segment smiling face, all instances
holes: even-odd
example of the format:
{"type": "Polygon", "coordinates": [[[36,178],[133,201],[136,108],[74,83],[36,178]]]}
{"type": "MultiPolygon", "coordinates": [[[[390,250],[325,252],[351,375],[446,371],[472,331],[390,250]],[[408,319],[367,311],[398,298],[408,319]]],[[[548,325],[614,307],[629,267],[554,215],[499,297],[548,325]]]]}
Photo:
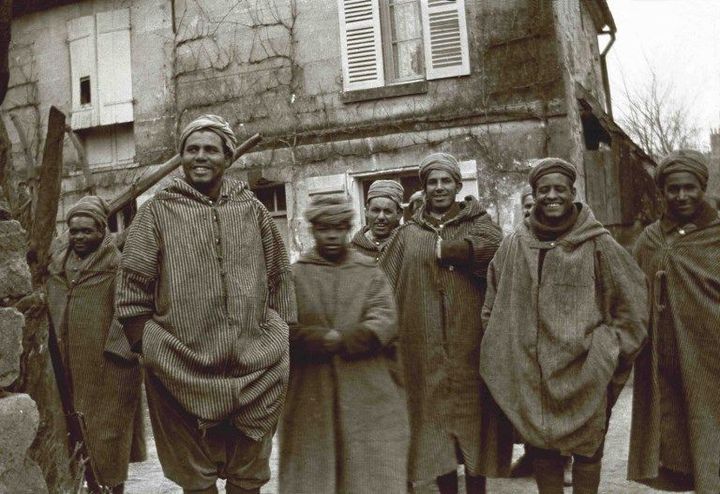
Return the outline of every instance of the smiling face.
{"type": "Polygon", "coordinates": [[[570,214],[576,194],[576,191],[569,177],[560,173],[550,173],[539,178],[535,185],[534,193],[535,207],[542,222],[551,225],[559,223],[570,214]]]}
{"type": "Polygon", "coordinates": [[[376,197],[367,202],[366,209],[366,221],[373,235],[377,239],[384,239],[390,236],[390,235],[399,224],[402,214],[402,209],[392,200],[386,197],[376,197]]]}
{"type": "Polygon", "coordinates": [[[348,241],[348,237],[350,230],[350,224],[346,222],[338,224],[329,224],[319,223],[313,224],[311,229],[319,254],[326,259],[333,261],[337,260],[344,256],[347,250],[348,241]]]}
{"type": "Polygon", "coordinates": [[[83,258],[92,253],[99,247],[102,242],[105,233],[92,217],[81,215],[76,215],[71,217],[68,222],[69,230],[69,243],[70,247],[79,257],[83,258]]]}
{"type": "Polygon", "coordinates": [[[704,190],[697,176],[689,172],[682,171],[669,174],[664,180],[663,185],[663,194],[669,210],[677,219],[688,220],[694,217],[703,202],[704,196],[704,190]]]}
{"type": "Polygon", "coordinates": [[[455,201],[456,194],[459,192],[461,185],[455,181],[453,177],[449,172],[442,170],[432,170],[428,175],[425,186],[425,195],[428,208],[432,211],[438,213],[443,213],[450,209],[455,201]]]}
{"type": "Polygon", "coordinates": [[[219,192],[225,168],[229,163],[229,158],[226,154],[221,137],[210,130],[199,130],[189,135],[185,141],[181,156],[182,166],[187,182],[200,192],[211,197],[219,192]]]}

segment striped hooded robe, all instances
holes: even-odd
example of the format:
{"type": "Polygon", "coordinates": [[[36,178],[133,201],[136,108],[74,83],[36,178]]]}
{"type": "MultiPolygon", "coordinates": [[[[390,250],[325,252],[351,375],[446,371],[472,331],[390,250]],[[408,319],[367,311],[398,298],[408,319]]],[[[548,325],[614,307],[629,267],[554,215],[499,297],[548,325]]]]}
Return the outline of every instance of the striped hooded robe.
{"type": "Polygon", "coordinates": [[[694,483],[694,490],[701,494],[717,494],[720,490],[720,221],[717,211],[706,203],[701,214],[694,224],[679,226],[663,219],[647,227],[637,241],[633,252],[651,285],[651,310],[650,343],[639,356],[635,365],[632,424],[627,478],[662,489],[672,489],[676,478],[659,467],[664,466],[673,471],[688,474],[694,483]]]}
{"type": "Polygon", "coordinates": [[[399,313],[399,348],[403,364],[411,431],[409,458],[409,476],[411,481],[426,481],[455,470],[458,462],[456,446],[460,448],[467,471],[472,475],[507,475],[512,451],[512,429],[500,415],[479,374],[478,361],[482,331],[480,312],[484,299],[487,267],[501,240],[502,233],[475,199],[470,198],[459,204],[459,213],[437,228],[425,218],[425,205],[417,211],[413,221],[403,225],[397,229],[381,257],[380,264],[394,287],[399,313]],[[436,242],[440,237],[446,240],[466,240],[472,245],[472,256],[469,265],[463,267],[439,263],[435,255],[436,242]]]}
{"type": "Polygon", "coordinates": [[[86,259],[77,275],[69,280],[64,266],[70,252],[67,242],[62,243],[54,250],[49,269],[50,276],[47,285],[49,313],[57,334],[63,362],[71,384],[75,409],[84,414],[87,428],[87,447],[101,485],[114,486],[126,481],[129,461],[145,461],[145,451],[141,409],[141,369],[136,356],[132,353],[119,323],[114,317],[115,279],[121,255],[107,231],[99,248],[86,259]]]}
{"type": "Polygon", "coordinates": [[[277,422],[287,386],[289,367],[288,321],[295,321],[295,300],[287,255],[280,235],[268,212],[243,182],[224,177],[218,200],[214,202],[179,177],[140,208],[127,237],[117,284],[117,309],[120,320],[150,315],[141,338],[145,369],[152,373],[185,410],[202,421],[210,423],[229,419],[246,436],[258,440],[273,430],[277,422]]]}

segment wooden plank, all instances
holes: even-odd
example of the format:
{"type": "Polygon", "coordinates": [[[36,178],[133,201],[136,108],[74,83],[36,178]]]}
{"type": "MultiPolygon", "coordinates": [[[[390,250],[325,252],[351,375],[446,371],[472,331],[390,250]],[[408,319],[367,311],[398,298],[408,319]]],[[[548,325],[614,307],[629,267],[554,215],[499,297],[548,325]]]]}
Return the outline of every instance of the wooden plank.
{"type": "Polygon", "coordinates": [[[45,281],[49,255],[50,245],[55,232],[57,214],[60,196],[63,165],[63,146],[66,118],[64,114],[55,107],[51,105],[48,120],[48,128],[45,143],[42,164],[39,170],[37,194],[38,202],[34,213],[30,238],[30,251],[29,260],[35,286],[45,281]]]}

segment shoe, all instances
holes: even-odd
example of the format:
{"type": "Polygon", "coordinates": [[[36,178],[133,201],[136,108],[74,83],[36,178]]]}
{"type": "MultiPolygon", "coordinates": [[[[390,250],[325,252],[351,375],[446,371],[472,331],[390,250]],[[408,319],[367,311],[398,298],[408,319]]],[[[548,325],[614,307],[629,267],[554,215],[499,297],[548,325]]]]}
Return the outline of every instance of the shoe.
{"type": "Polygon", "coordinates": [[[511,467],[511,478],[518,478],[533,477],[533,464],[532,460],[528,454],[524,453],[511,467]]]}
{"type": "Polygon", "coordinates": [[[572,486],[572,481],[573,477],[572,470],[572,456],[568,456],[565,462],[564,469],[564,486],[572,486]]]}

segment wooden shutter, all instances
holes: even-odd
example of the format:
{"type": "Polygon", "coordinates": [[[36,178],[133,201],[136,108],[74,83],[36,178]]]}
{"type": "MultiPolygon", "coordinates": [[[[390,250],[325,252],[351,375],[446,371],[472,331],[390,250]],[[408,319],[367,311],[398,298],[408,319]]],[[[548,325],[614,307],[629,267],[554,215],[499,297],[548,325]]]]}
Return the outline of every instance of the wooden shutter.
{"type": "Polygon", "coordinates": [[[97,14],[97,39],[99,108],[100,125],[108,125],[133,121],[133,106],[130,38],[130,14],[129,9],[121,9],[97,14]]]}
{"type": "Polygon", "coordinates": [[[424,50],[426,65],[426,78],[429,80],[460,76],[470,74],[468,38],[465,11],[465,0],[421,0],[424,50]]]}
{"type": "Polygon", "coordinates": [[[347,91],[380,87],[384,85],[383,61],[379,9],[379,0],[338,0],[341,41],[341,54],[343,74],[343,89],[347,91]]]}
{"type": "Polygon", "coordinates": [[[95,16],[85,16],[68,21],[67,25],[70,56],[71,73],[72,111],[71,124],[73,129],[82,129],[98,125],[98,95],[95,36],[95,16]],[[81,80],[85,78],[89,78],[90,96],[90,103],[81,104],[81,80]]]}
{"type": "Polygon", "coordinates": [[[461,172],[462,187],[458,193],[456,199],[461,202],[466,196],[471,195],[477,199],[479,198],[479,193],[477,177],[477,165],[475,160],[461,161],[459,164],[461,172]]]}

